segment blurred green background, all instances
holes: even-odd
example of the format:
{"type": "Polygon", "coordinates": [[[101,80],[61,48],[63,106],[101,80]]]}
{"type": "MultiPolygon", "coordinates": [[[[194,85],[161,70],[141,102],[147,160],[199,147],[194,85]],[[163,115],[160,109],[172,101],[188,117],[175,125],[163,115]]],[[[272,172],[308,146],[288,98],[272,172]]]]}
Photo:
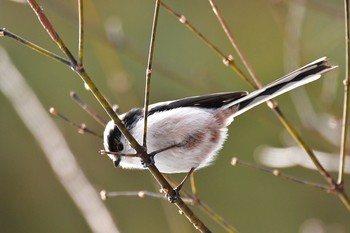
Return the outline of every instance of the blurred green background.
{"type": "MultiPolygon", "coordinates": [[[[349,213],[336,196],[242,167],[231,167],[230,160],[234,156],[254,163],[254,152],[259,145],[284,146],[281,138],[285,131],[272,112],[265,106],[261,106],[236,119],[229,129],[230,136],[214,165],[196,173],[200,198],[241,232],[253,232],[286,233],[305,232],[304,226],[313,219],[324,227],[324,231],[307,231],[312,232],[350,232],[349,213]]],[[[14,111],[7,99],[1,93],[0,98],[0,185],[0,232],[92,232],[54,174],[40,148],[14,111]]],[[[85,66],[88,73],[111,102],[118,103],[122,112],[142,105],[145,71],[153,11],[153,1],[110,1],[93,1],[85,1],[86,36],[85,41],[85,66]],[[122,26],[124,34],[123,41],[117,44],[108,39],[106,30],[116,30],[122,26]]],[[[154,59],[154,71],[152,77],[151,102],[161,101],[214,92],[241,90],[252,90],[234,72],[222,64],[222,60],[174,17],[161,7],[154,59]]],[[[285,74],[283,61],[284,53],[286,14],[289,2],[264,0],[256,1],[233,0],[229,1],[218,1],[218,5],[243,51],[257,74],[265,84],[285,74]]],[[[339,68],[332,77],[338,84],[338,92],[331,103],[325,104],[320,96],[325,81],[330,75],[306,88],[317,111],[332,114],[335,119],[341,118],[343,92],[340,84],[344,74],[344,30],[342,1],[314,1],[307,2],[300,44],[300,55],[301,65],[323,56],[328,56],[332,64],[338,64],[339,68]]],[[[7,38],[1,38],[0,45],[6,48],[13,61],[47,109],[53,106],[76,122],[86,122],[89,127],[99,132],[104,130],[70,99],[69,93],[72,89],[107,119],[106,115],[90,93],[85,91],[81,81],[70,69],[7,38]]],[[[97,190],[105,189],[116,191],[159,190],[154,180],[147,171],[134,171],[115,169],[109,159],[99,156],[97,151],[102,148],[101,140],[89,135],[80,135],[70,126],[55,118],[58,125],[76,156],[77,161],[97,190]]],[[[175,207],[162,200],[119,197],[110,199],[105,202],[121,232],[196,232],[175,207]]],[[[0,0],[0,27],[3,27],[52,51],[60,53],[57,47],[42,28],[28,5],[6,0],[0,0]]],[[[183,14],[206,36],[227,54],[235,54],[211,10],[208,2],[199,0],[187,1],[165,1],[179,13],[183,14]]],[[[73,51],[77,52],[77,1],[46,0],[39,2],[63,39],[73,51]]],[[[302,127],[289,96],[285,95],[277,99],[284,113],[297,128],[307,143],[315,149],[337,153],[338,149],[326,142],[316,133],[302,127]]],[[[285,169],[286,173],[314,181],[324,182],[317,172],[297,167],[285,169]]],[[[215,233],[225,231],[196,208],[191,207],[215,233]]],[[[184,175],[174,175],[174,179],[181,180],[184,175]]]]}

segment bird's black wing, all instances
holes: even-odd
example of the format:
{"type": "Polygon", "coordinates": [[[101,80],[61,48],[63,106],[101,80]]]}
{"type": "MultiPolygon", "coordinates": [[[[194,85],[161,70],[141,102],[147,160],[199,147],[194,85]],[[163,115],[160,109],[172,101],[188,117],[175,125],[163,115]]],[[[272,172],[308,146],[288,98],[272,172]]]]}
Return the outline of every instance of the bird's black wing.
{"type": "Polygon", "coordinates": [[[151,115],[156,112],[165,111],[177,108],[184,107],[196,107],[207,108],[211,109],[214,108],[214,109],[222,107],[222,106],[238,99],[242,97],[247,95],[247,92],[225,92],[221,93],[217,93],[201,96],[199,96],[189,97],[173,101],[167,102],[163,104],[158,105],[154,107],[149,110],[149,115],[151,115]]]}
{"type": "MultiPolygon", "coordinates": [[[[219,108],[226,104],[230,103],[238,99],[247,95],[247,92],[224,92],[222,93],[217,93],[206,95],[189,97],[177,100],[160,103],[153,107],[150,107],[148,114],[149,116],[157,112],[167,111],[173,109],[184,107],[199,107],[203,108],[214,109],[219,108]]],[[[127,112],[122,118],[123,121],[127,128],[129,128],[136,122],[143,118],[144,110],[141,108],[134,108],[127,112]]],[[[111,138],[120,138],[121,134],[117,127],[112,133],[115,135],[111,138]]]]}

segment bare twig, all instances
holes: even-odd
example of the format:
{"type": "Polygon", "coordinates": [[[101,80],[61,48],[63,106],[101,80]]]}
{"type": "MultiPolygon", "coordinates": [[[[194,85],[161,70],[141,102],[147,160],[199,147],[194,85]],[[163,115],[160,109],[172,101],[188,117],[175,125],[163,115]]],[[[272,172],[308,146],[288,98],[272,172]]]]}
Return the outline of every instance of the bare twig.
{"type": "MultiPolygon", "coordinates": [[[[188,198],[192,200],[194,205],[198,206],[202,211],[224,228],[227,232],[232,233],[238,233],[238,231],[229,223],[221,216],[218,214],[213,210],[197,196],[197,193],[190,193],[184,189],[183,190],[182,188],[181,193],[184,197],[184,198],[188,198]]],[[[167,180],[174,186],[176,185],[176,182],[174,180],[167,176],[167,180]]]]}
{"type": "Polygon", "coordinates": [[[255,84],[254,83],[253,88],[260,88],[263,86],[262,84],[257,77],[254,72],[244,55],[237,43],[226,23],[216,4],[214,0],[209,0],[211,6],[215,15],[217,16],[218,20],[224,31],[231,44],[237,53],[240,59],[243,63],[249,74],[253,80],[255,84]]]}
{"type": "Polygon", "coordinates": [[[149,51],[146,72],[145,92],[144,103],[144,120],[143,141],[143,147],[147,148],[147,130],[148,110],[149,104],[150,86],[152,70],[152,66],[154,50],[156,34],[158,18],[159,14],[159,9],[160,3],[159,5],[159,0],[156,0],[154,12],[154,15],[151,34],[149,51]]]}
{"type": "Polygon", "coordinates": [[[49,111],[52,115],[56,116],[63,120],[77,129],[80,134],[88,133],[97,137],[101,139],[103,139],[103,136],[100,134],[93,131],[88,128],[87,127],[85,123],[78,124],[72,121],[68,118],[59,112],[54,108],[52,106],[49,111]]]}
{"type": "Polygon", "coordinates": [[[68,66],[72,66],[72,65],[70,61],[55,54],[23,38],[11,32],[4,28],[3,28],[1,29],[0,30],[0,36],[5,36],[15,40],[36,51],[37,52],[49,57],[64,64],[68,66]]]}
{"type": "Polygon", "coordinates": [[[343,106],[342,129],[342,133],[341,142],[340,157],[339,170],[337,184],[343,186],[344,184],[344,170],[345,164],[346,146],[348,130],[348,122],[349,102],[349,98],[350,96],[349,91],[350,79],[349,75],[350,63],[350,48],[349,44],[350,42],[349,9],[349,2],[348,0],[344,0],[345,26],[345,46],[346,50],[345,55],[346,64],[345,69],[345,78],[343,82],[344,86],[344,101],[343,106]]]}
{"type": "Polygon", "coordinates": [[[63,41],[58,34],[54,29],[52,25],[44,13],[43,10],[35,0],[27,0],[27,1],[33,10],[36,14],[39,20],[44,28],[50,36],[54,42],[58,45],[63,52],[69,59],[73,64],[74,66],[78,65],[74,57],[63,41]]]}
{"type": "MultiPolygon", "coordinates": [[[[137,197],[142,198],[149,197],[166,200],[167,199],[166,196],[160,193],[156,193],[148,191],[113,191],[115,192],[103,190],[100,193],[100,195],[102,200],[106,200],[107,198],[116,197],[137,197]]],[[[184,202],[185,202],[189,204],[193,204],[193,200],[189,198],[183,198],[184,202]]]]}
{"type": "Polygon", "coordinates": [[[78,60],[79,64],[83,64],[84,52],[84,17],[83,4],[83,0],[78,0],[78,5],[79,27],[79,32],[78,49],[78,60]]]}
{"type": "Polygon", "coordinates": [[[309,187],[310,187],[323,190],[329,192],[333,192],[333,188],[332,187],[323,185],[324,184],[315,183],[305,180],[286,174],[277,169],[273,169],[263,166],[255,164],[240,160],[237,158],[233,158],[231,162],[231,165],[235,166],[240,165],[250,168],[269,173],[275,176],[281,177],[281,178],[305,185],[309,187]]]}
{"type": "Polygon", "coordinates": [[[346,61],[346,66],[345,70],[346,76],[343,83],[344,85],[344,99],[343,108],[342,131],[342,135],[340,155],[339,171],[338,175],[337,188],[339,190],[338,195],[341,200],[350,212],[350,199],[346,194],[344,188],[344,170],[345,164],[346,146],[347,136],[348,122],[349,100],[350,95],[349,92],[349,85],[350,85],[349,81],[350,57],[349,59],[350,54],[350,50],[349,45],[350,41],[349,10],[349,0],[344,0],[345,18],[345,29],[346,35],[345,39],[346,43],[346,51],[345,55],[346,61]]]}
{"type": "Polygon", "coordinates": [[[139,145],[135,139],[126,128],[125,126],[104,97],[93,82],[86,72],[82,64],[77,64],[76,60],[70,51],[57,33],[49,20],[44,13],[42,9],[35,0],[27,0],[31,7],[38,17],[39,21],[43,27],[45,29],[52,39],[58,46],[64,54],[66,54],[70,61],[70,66],[80,77],[89,88],[92,93],[99,102],[103,108],[109,116],[114,122],[133,147],[138,153],[143,152],[143,148],[139,145]]]}
{"type": "Polygon", "coordinates": [[[74,92],[71,92],[70,95],[75,102],[84,110],[95,120],[100,124],[103,126],[106,126],[107,122],[98,114],[86,103],[74,92]]]}
{"type": "Polygon", "coordinates": [[[222,217],[210,208],[207,204],[203,202],[199,199],[195,197],[197,201],[198,202],[196,202],[199,208],[205,213],[209,216],[226,230],[227,232],[232,233],[238,233],[238,230],[236,229],[222,217]]]}

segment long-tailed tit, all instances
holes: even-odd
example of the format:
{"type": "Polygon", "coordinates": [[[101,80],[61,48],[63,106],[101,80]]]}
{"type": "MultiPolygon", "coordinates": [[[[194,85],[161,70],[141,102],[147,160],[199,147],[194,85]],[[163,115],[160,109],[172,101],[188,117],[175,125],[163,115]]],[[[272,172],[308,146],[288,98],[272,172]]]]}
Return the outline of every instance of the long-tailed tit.
{"type": "MultiPolygon", "coordinates": [[[[176,173],[189,172],[192,168],[199,169],[207,166],[212,163],[227,137],[228,127],[235,117],[254,107],[288,91],[316,80],[321,77],[321,74],[335,68],[327,64],[325,56],[273,82],[268,85],[249,94],[246,92],[236,92],[218,93],[207,95],[190,97],[177,100],[157,103],[149,106],[147,132],[147,149],[148,153],[157,152],[154,158],[155,164],[160,171],[164,173],[176,173]]],[[[139,169],[144,169],[139,157],[125,155],[135,154],[136,152],[130,145],[127,140],[122,134],[112,120],[107,125],[104,132],[104,146],[106,151],[117,167],[119,165],[124,168],[139,169]]],[[[139,143],[142,142],[144,118],[144,112],[143,108],[134,108],[120,116],[126,127],[139,143]]]]}

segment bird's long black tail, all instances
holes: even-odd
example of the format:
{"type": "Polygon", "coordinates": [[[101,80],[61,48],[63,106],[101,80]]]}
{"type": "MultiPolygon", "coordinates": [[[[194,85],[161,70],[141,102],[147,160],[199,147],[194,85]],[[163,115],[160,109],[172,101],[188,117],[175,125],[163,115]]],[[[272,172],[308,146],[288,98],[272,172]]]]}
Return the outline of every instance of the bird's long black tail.
{"type": "Polygon", "coordinates": [[[298,87],[319,79],[321,76],[321,74],[333,69],[337,66],[330,66],[327,61],[326,56],[310,63],[299,69],[290,73],[283,77],[271,83],[266,86],[251,93],[235,101],[230,104],[225,106],[225,108],[229,108],[233,106],[238,106],[237,110],[232,117],[235,117],[260,104],[289,91],[298,87]]]}

